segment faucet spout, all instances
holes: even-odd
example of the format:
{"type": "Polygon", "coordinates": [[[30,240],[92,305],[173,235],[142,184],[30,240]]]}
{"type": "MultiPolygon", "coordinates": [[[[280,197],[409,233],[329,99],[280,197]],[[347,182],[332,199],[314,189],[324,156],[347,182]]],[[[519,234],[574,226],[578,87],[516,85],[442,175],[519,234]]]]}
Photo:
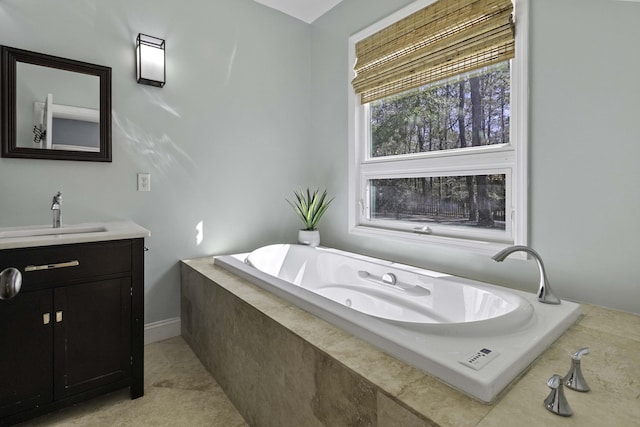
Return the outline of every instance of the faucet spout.
{"type": "Polygon", "coordinates": [[[537,294],[538,300],[543,303],[552,304],[560,304],[561,300],[553,293],[548,282],[544,265],[541,256],[534,250],[526,246],[520,246],[516,245],[505,248],[493,256],[492,259],[497,262],[501,262],[514,252],[525,252],[531,255],[536,260],[539,271],[540,282],[537,294]]]}
{"type": "Polygon", "coordinates": [[[51,208],[53,215],[53,228],[61,228],[62,224],[62,214],[61,209],[62,199],[62,195],[59,190],[56,195],[53,196],[51,208]]]}

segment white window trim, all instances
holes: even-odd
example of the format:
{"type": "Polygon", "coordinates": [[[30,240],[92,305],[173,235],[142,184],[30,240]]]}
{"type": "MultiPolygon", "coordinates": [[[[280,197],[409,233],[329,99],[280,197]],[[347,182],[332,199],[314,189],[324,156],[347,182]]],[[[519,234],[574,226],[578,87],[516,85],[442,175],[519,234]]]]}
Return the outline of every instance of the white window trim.
{"type": "MultiPolygon", "coordinates": [[[[361,216],[365,209],[364,203],[365,197],[363,183],[366,179],[361,161],[363,157],[361,140],[368,131],[365,118],[366,113],[350,83],[353,77],[352,69],[356,59],[355,46],[357,42],[432,3],[436,0],[418,0],[365,29],[349,37],[349,63],[351,67],[349,71],[348,110],[349,153],[348,181],[348,231],[353,235],[377,238],[385,238],[421,244],[446,246],[491,255],[507,246],[514,245],[526,245],[528,241],[528,156],[528,32],[529,0],[514,0],[516,55],[511,64],[511,104],[516,114],[511,115],[510,142],[515,147],[514,166],[512,177],[513,199],[509,205],[511,197],[507,197],[507,210],[512,209],[512,226],[509,234],[513,241],[499,242],[456,238],[434,235],[411,233],[389,229],[378,228],[361,224],[361,216]]],[[[480,147],[476,150],[484,150],[487,158],[512,151],[510,147],[496,146],[494,147],[480,147]]],[[[410,161],[418,163],[421,158],[443,156],[443,153],[432,152],[418,154],[410,161]]],[[[366,169],[374,169],[375,165],[392,159],[367,159],[366,169]]],[[[490,169],[490,161],[480,169],[490,169]]],[[[461,152],[461,157],[470,151],[461,152]]],[[[447,162],[451,168],[450,157],[447,162]]],[[[403,172],[410,172],[410,167],[403,172]]],[[[500,167],[504,169],[504,162],[500,167]]]]}

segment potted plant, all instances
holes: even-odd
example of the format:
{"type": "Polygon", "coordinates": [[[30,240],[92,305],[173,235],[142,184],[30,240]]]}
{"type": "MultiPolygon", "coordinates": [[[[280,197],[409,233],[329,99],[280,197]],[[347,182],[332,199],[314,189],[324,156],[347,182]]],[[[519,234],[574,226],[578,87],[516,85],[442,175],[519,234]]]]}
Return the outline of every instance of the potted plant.
{"type": "Polygon", "coordinates": [[[294,203],[287,199],[287,201],[292,207],[304,224],[305,228],[298,231],[298,239],[299,243],[314,246],[319,246],[320,240],[319,232],[316,226],[334,198],[327,199],[327,192],[325,189],[321,195],[318,189],[312,192],[308,187],[305,192],[301,190],[293,192],[296,199],[294,203]]]}

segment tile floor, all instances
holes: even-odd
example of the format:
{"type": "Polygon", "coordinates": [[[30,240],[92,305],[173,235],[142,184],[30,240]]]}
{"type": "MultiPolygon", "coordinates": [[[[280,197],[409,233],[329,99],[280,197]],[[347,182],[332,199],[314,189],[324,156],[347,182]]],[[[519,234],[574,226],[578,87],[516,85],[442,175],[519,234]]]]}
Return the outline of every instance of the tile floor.
{"type": "Polygon", "coordinates": [[[195,427],[200,426],[217,427],[235,427],[247,425],[220,387],[208,373],[181,337],[178,337],[145,346],[145,395],[141,398],[131,401],[128,388],[99,397],[66,409],[19,424],[20,427],[33,426],[89,426],[93,427],[120,426],[124,427],[149,426],[195,427]]]}

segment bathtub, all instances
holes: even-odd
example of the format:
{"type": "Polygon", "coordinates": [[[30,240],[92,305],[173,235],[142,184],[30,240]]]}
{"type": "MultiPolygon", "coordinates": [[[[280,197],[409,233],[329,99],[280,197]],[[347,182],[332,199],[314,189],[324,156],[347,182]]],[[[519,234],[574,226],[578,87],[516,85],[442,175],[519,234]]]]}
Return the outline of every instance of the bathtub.
{"type": "Polygon", "coordinates": [[[300,245],[278,244],[259,248],[250,253],[215,257],[214,263],[317,316],[353,334],[397,358],[435,377],[481,402],[490,403],[581,315],[580,305],[565,300],[559,305],[542,304],[537,301],[536,295],[476,281],[329,248],[315,248],[300,245]]]}

